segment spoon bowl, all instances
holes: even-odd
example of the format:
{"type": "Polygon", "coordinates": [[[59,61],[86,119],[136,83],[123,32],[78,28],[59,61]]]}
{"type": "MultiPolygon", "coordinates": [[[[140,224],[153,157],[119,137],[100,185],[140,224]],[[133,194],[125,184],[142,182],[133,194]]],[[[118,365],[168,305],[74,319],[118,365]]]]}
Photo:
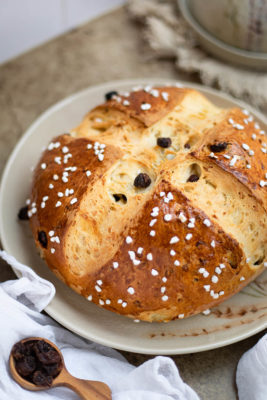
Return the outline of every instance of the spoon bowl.
{"type": "Polygon", "coordinates": [[[57,351],[61,358],[61,363],[62,367],[59,373],[53,380],[51,385],[42,386],[32,383],[26,379],[21,376],[18,372],[16,368],[15,360],[13,356],[11,351],[10,355],[9,360],[10,371],[12,376],[17,383],[24,388],[28,390],[35,391],[46,390],[55,387],[60,386],[64,386],[69,388],[74,391],[79,395],[81,399],[86,400],[111,400],[111,391],[109,387],[105,383],[97,381],[86,380],[77,378],[71,375],[66,368],[64,361],[63,355],[56,345],[47,339],[38,337],[32,337],[26,338],[19,342],[23,344],[30,341],[39,341],[41,340],[47,343],[53,348],[57,351]]]}

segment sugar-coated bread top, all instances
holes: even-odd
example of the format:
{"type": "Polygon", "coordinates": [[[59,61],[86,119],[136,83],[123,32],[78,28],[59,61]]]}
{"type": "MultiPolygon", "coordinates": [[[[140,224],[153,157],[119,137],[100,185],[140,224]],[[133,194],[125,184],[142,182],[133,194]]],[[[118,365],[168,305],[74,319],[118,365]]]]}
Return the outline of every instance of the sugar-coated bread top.
{"type": "Polygon", "coordinates": [[[107,101],[89,112],[77,128],[54,139],[44,152],[35,170],[28,213],[36,245],[52,271],[74,290],[100,306],[126,316],[147,321],[167,321],[177,318],[183,318],[206,310],[238,292],[261,272],[267,264],[267,142],[265,133],[247,110],[218,108],[195,90],[177,87],[145,88],[130,92],[107,94],[107,101]]]}

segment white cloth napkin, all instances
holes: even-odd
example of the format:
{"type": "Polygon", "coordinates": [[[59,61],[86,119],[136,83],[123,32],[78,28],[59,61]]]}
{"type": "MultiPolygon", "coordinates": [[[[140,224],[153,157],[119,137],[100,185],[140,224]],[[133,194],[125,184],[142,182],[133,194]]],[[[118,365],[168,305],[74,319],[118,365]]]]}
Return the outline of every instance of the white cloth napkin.
{"type": "Polygon", "coordinates": [[[255,346],[244,354],[241,358],[238,365],[237,369],[236,380],[238,388],[239,400],[267,400],[267,334],[261,338],[255,346]]]}
{"type": "Polygon", "coordinates": [[[79,378],[103,381],[111,387],[113,400],[199,400],[197,394],[187,385],[182,381],[177,368],[173,361],[167,357],[156,357],[136,368],[128,363],[117,351],[83,339],[62,328],[54,321],[40,312],[51,300],[55,293],[55,288],[51,283],[39,277],[28,267],[19,263],[5,252],[0,251],[0,256],[21,273],[22,277],[17,280],[4,282],[0,286],[0,400],[50,400],[54,399],[77,400],[77,395],[66,388],[56,388],[40,392],[31,392],[23,389],[13,381],[9,373],[8,364],[9,353],[14,343],[26,337],[34,336],[47,338],[56,344],[62,351],[68,371],[79,378]]]}

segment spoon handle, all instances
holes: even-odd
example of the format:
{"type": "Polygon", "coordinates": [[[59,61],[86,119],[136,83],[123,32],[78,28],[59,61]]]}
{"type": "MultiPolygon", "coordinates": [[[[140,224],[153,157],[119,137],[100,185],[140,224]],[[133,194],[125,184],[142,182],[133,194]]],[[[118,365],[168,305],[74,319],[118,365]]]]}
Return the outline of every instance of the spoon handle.
{"type": "Polygon", "coordinates": [[[111,392],[109,388],[105,383],[101,382],[81,379],[75,377],[69,374],[66,370],[60,374],[61,378],[57,385],[64,386],[68,387],[74,391],[84,400],[111,400],[111,392]]]}

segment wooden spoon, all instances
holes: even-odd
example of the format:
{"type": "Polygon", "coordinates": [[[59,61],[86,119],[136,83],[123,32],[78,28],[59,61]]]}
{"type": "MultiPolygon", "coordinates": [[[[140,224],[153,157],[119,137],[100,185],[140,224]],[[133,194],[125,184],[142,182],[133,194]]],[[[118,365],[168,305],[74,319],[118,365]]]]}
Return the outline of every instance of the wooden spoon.
{"type": "Polygon", "coordinates": [[[82,400],[111,400],[111,391],[109,387],[103,382],[80,379],[73,376],[67,371],[64,361],[63,356],[61,352],[56,345],[47,339],[35,337],[30,337],[32,338],[27,338],[21,341],[22,344],[28,341],[33,341],[42,340],[46,342],[56,350],[60,355],[62,362],[62,369],[58,376],[54,378],[51,386],[38,386],[30,382],[22,377],[17,371],[15,365],[15,361],[11,351],[9,360],[10,370],[12,375],[14,379],[19,385],[28,390],[35,391],[45,390],[53,387],[60,386],[64,386],[69,388],[76,392],[82,400]]]}

